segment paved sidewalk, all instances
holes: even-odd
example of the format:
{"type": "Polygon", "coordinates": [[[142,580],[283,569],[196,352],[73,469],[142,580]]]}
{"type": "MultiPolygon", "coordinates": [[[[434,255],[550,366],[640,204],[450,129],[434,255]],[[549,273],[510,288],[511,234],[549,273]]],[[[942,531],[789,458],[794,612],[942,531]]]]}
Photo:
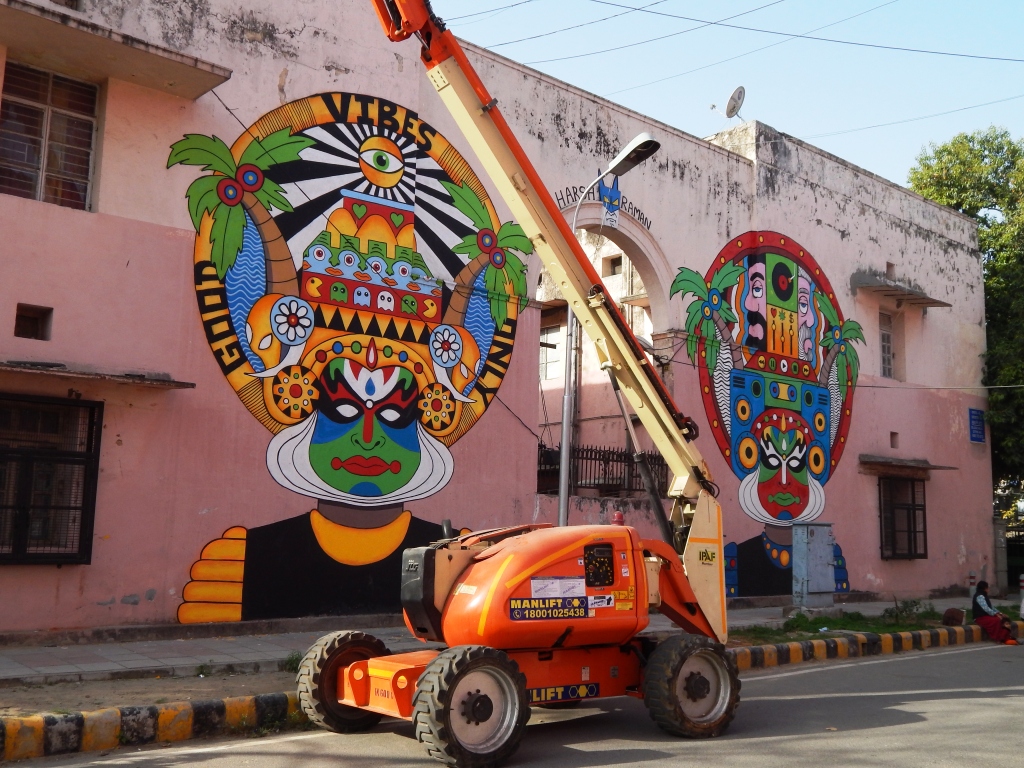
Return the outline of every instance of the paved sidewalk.
{"type": "MultiPolygon", "coordinates": [[[[82,644],[63,646],[0,647],[0,686],[146,677],[158,675],[187,677],[199,674],[248,673],[283,670],[286,659],[295,652],[302,654],[324,631],[230,637],[113,643],[82,644]]],[[[735,609],[729,612],[729,622],[732,629],[755,625],[781,626],[785,620],[779,607],[769,608],[735,609]]],[[[423,648],[422,644],[412,638],[404,627],[373,628],[368,626],[365,630],[378,637],[394,652],[423,648]]],[[[877,616],[892,605],[891,601],[835,606],[849,612],[858,611],[867,616],[877,616]]],[[[930,601],[940,613],[949,607],[967,608],[970,602],[966,597],[930,601]]],[[[673,626],[664,616],[654,615],[648,631],[672,630],[673,626]]],[[[1014,601],[994,600],[994,604],[1013,605],[1014,601]]]]}

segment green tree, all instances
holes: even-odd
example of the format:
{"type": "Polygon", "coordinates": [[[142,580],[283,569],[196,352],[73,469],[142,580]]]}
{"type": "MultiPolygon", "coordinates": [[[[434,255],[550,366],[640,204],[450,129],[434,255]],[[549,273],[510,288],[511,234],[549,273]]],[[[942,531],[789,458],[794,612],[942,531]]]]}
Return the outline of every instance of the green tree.
{"type": "Polygon", "coordinates": [[[842,398],[846,397],[848,385],[856,386],[859,373],[859,355],[851,342],[865,342],[861,325],[855,320],[840,321],[836,308],[825,293],[816,290],[814,295],[823,314],[830,325],[820,344],[827,351],[827,355],[821,367],[818,384],[827,388],[833,365],[837,365],[837,379],[842,398]]]}
{"type": "MultiPolygon", "coordinates": [[[[984,131],[959,134],[941,145],[932,144],[920,154],[908,177],[911,188],[924,196],[970,216],[978,222],[978,237],[984,268],[987,345],[983,383],[992,386],[1024,384],[1024,208],[1024,140],[1014,140],[1008,130],[992,127],[984,131]]],[[[1024,493],[1024,389],[993,389],[989,391],[988,420],[991,428],[993,467],[999,511],[1010,511],[1024,493]]]]}

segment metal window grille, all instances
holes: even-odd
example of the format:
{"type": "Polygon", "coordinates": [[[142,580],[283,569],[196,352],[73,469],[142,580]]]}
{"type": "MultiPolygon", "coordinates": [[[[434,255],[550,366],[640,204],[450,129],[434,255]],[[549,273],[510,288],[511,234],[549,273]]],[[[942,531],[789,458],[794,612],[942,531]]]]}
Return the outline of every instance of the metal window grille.
{"type": "MultiPolygon", "coordinates": [[[[605,448],[590,446],[574,446],[572,450],[572,466],[570,487],[574,489],[591,489],[596,491],[598,496],[626,496],[645,492],[642,478],[633,460],[633,454],[625,449],[605,448]]],[[[557,493],[560,458],[559,449],[540,445],[538,459],[538,493],[557,493]]],[[[660,497],[667,497],[669,477],[668,468],[663,458],[657,452],[646,452],[660,497]]]]}
{"type": "Polygon", "coordinates": [[[0,394],[0,563],[90,563],[102,418],[102,403],[25,397],[0,394]]]}
{"type": "Polygon", "coordinates": [[[4,71],[2,94],[0,98],[0,193],[39,200],[77,209],[88,209],[90,198],[98,90],[96,86],[18,64],[9,62],[4,71]]]}
{"type": "Polygon", "coordinates": [[[893,328],[891,315],[883,313],[879,313],[879,319],[881,358],[881,376],[888,378],[894,378],[893,367],[893,355],[892,334],[893,328]]]}
{"type": "Polygon", "coordinates": [[[878,480],[880,505],[881,543],[881,555],[883,559],[927,559],[927,546],[925,481],[903,478],[882,477],[878,480]]]}

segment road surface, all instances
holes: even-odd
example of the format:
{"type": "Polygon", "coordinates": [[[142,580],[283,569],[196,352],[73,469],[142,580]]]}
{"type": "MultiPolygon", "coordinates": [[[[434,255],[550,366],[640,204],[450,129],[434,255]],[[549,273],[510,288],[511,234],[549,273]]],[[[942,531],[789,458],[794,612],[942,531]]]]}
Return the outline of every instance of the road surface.
{"type": "MultiPolygon", "coordinates": [[[[642,767],[723,765],[738,768],[766,768],[770,766],[945,766],[1018,764],[1024,751],[1024,648],[984,644],[842,662],[814,663],[747,673],[742,678],[742,701],[735,720],[725,736],[711,740],[681,740],[666,735],[654,726],[640,700],[612,699],[572,710],[535,710],[521,746],[508,765],[535,768],[582,768],[592,766],[635,766],[642,767]]],[[[109,754],[40,759],[29,766],[105,766],[237,768],[350,767],[428,768],[441,765],[427,757],[407,722],[386,720],[371,733],[345,736],[318,731],[294,732],[267,737],[188,742],[184,745],[115,751],[109,754]]]]}

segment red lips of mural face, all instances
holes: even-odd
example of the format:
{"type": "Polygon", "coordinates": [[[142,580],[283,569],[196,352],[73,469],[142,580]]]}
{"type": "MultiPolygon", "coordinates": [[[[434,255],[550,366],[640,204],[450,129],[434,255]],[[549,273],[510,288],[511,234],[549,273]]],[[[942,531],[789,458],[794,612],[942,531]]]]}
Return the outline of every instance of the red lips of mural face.
{"type": "Polygon", "coordinates": [[[389,463],[378,457],[353,456],[344,461],[337,457],[331,460],[332,469],[339,470],[343,468],[351,474],[363,476],[378,476],[388,471],[398,474],[401,470],[401,463],[397,460],[389,463]]]}

